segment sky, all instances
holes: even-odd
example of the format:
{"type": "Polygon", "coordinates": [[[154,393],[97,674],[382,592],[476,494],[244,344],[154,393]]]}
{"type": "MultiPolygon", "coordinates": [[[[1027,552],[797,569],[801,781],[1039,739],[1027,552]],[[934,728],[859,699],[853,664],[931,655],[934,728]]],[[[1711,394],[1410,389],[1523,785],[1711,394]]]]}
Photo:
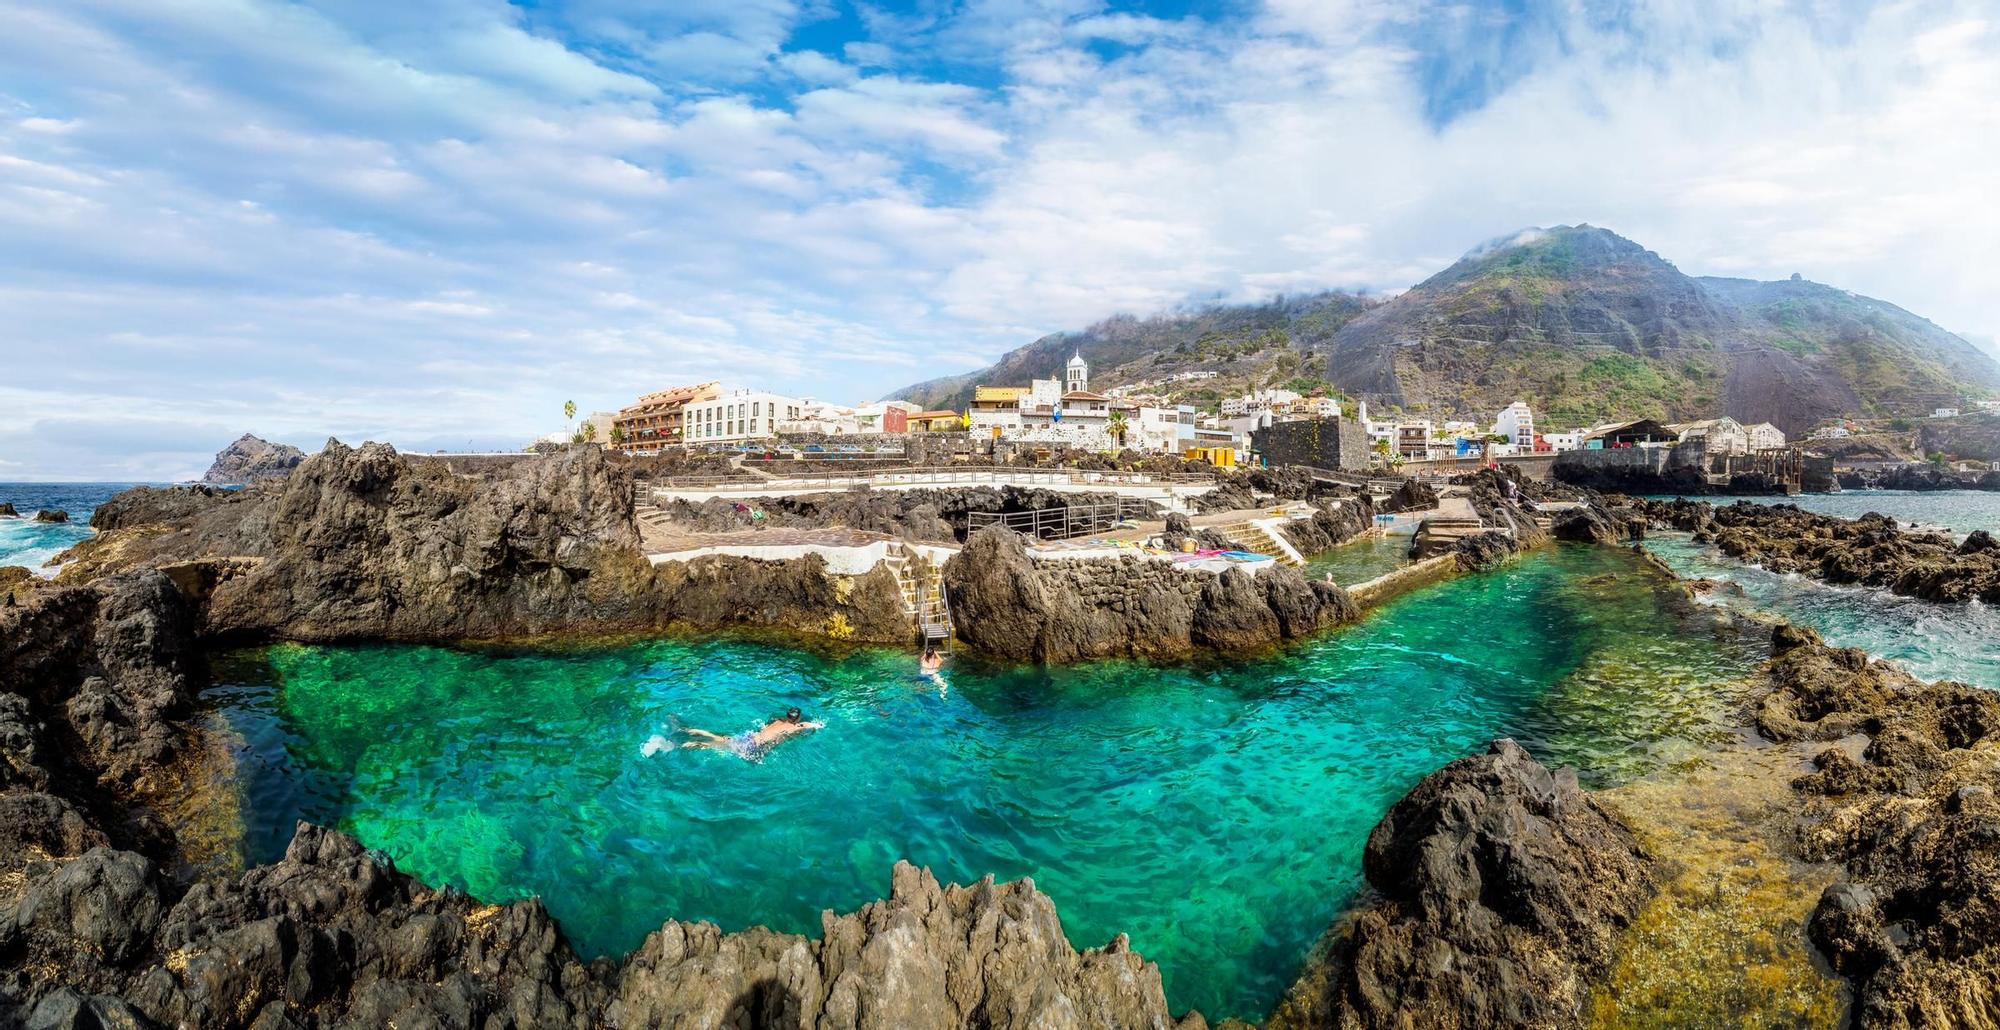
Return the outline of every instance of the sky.
{"type": "Polygon", "coordinates": [[[652,389],[710,379],[845,402],[869,401],[916,380],[971,370],[1036,337],[1110,317],[1325,288],[1396,292],[1485,240],[1530,226],[1589,221],[1633,238],[1693,274],[1810,278],[1892,301],[1959,332],[1999,337],[2000,4],[1621,0],[1477,4],[1335,0],[1105,3],[1098,0],[424,0],[0,0],[0,480],[140,480],[198,476],[216,450],[246,431],[314,450],[329,436],[423,450],[512,448],[563,425],[562,403],[609,411],[652,389]]]}

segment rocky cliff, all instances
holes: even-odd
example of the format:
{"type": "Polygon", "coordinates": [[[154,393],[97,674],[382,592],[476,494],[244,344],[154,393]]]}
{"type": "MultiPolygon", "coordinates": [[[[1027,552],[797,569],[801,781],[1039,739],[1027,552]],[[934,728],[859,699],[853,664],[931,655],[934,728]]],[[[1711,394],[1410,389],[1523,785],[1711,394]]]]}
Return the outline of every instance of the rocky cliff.
{"type": "Polygon", "coordinates": [[[274,444],[247,433],[216,454],[215,460],[202,479],[204,483],[216,485],[243,485],[260,480],[281,478],[287,475],[305,459],[304,452],[288,445],[274,444]]]}
{"type": "Polygon", "coordinates": [[[1295,568],[1277,566],[1255,574],[1233,568],[1221,573],[1187,571],[1167,562],[1133,557],[1044,560],[1031,559],[1022,536],[998,527],[977,532],[943,570],[959,639],[982,653],[1009,660],[1058,663],[1113,657],[1166,660],[1202,651],[1241,652],[1270,647],[1358,617],[1360,611],[1343,589],[1328,582],[1307,582],[1295,568]]]}
{"type": "Polygon", "coordinates": [[[914,632],[889,569],[880,567],[859,578],[830,574],[817,556],[782,563],[719,556],[653,566],[639,550],[629,471],[595,447],[580,447],[514,465],[485,478],[457,475],[439,462],[406,458],[382,443],[352,449],[333,441],[285,479],[240,492],[189,490],[127,492],[107,503],[100,535],[73,548],[60,579],[75,583],[131,567],[162,567],[176,576],[195,603],[198,627],[204,636],[255,635],[304,640],[380,639],[457,640],[633,631],[668,627],[774,626],[862,641],[904,643],[914,632]]]}

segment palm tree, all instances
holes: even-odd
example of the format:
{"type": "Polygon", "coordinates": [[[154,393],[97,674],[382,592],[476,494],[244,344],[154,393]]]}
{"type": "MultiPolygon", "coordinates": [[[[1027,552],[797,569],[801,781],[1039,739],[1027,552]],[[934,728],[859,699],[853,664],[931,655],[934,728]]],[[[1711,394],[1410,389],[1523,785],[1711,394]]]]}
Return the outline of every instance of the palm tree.
{"type": "Polygon", "coordinates": [[[610,442],[614,445],[621,445],[625,440],[625,433],[620,425],[614,423],[610,431],[610,442]]]}
{"type": "Polygon", "coordinates": [[[566,400],[563,409],[565,415],[566,423],[572,423],[577,409],[574,400],[566,400]]]}
{"type": "Polygon", "coordinates": [[[584,442],[596,442],[597,430],[595,422],[587,422],[583,425],[581,434],[584,442]]]}
{"type": "Polygon", "coordinates": [[[1108,427],[1109,431],[1120,448],[1124,447],[1127,428],[1127,421],[1125,413],[1119,410],[1114,410],[1109,414],[1108,427]]]}

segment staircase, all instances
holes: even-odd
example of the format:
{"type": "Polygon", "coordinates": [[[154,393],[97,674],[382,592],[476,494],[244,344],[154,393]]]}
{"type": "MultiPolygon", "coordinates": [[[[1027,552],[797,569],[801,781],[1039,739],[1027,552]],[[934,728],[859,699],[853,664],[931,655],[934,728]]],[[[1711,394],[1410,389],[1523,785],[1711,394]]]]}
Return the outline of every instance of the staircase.
{"type": "Polygon", "coordinates": [[[954,631],[950,616],[949,597],[943,582],[941,566],[928,561],[916,562],[901,542],[890,542],[884,561],[895,574],[907,613],[915,622],[925,645],[937,647],[941,652],[950,653],[954,631]]]}
{"type": "Polygon", "coordinates": [[[668,515],[655,505],[647,502],[639,502],[634,504],[634,514],[641,530],[649,529],[666,532],[670,522],[668,515]]]}
{"type": "Polygon", "coordinates": [[[1229,538],[1248,550],[1273,557],[1278,563],[1295,566],[1303,566],[1306,562],[1296,549],[1279,533],[1268,529],[1256,521],[1247,521],[1216,527],[1216,531],[1229,538]]]}

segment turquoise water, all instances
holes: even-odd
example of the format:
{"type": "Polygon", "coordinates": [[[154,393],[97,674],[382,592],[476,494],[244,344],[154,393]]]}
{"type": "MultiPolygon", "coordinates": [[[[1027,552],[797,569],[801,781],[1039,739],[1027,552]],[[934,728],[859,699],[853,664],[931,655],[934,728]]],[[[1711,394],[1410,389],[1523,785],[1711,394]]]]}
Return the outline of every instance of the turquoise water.
{"type": "Polygon", "coordinates": [[[1814,512],[1849,519],[1871,512],[1881,513],[1902,521],[1941,526],[1961,535],[1977,529],[2000,531],[2000,493],[1981,491],[1947,491],[1927,492],[1877,491],[1850,491],[1834,494],[1807,494],[1791,497],[1752,496],[1748,497],[1725,496],[1694,498],[1722,505],[1743,501],[1762,504],[1787,503],[1814,512]]]}
{"type": "Polygon", "coordinates": [[[1744,588],[1742,597],[1716,593],[1704,599],[1713,603],[1772,613],[1813,628],[1835,645],[1863,648],[1872,654],[1900,662],[1913,673],[1927,679],[1948,678],[2000,690],[2000,610],[1984,604],[1944,605],[1895,595],[1884,589],[1830,585],[1797,574],[1777,574],[1727,558],[1711,546],[1695,544],[1686,533],[1660,533],[1645,545],[1683,576],[1723,579],[1744,588]]]}
{"type": "Polygon", "coordinates": [[[18,519],[0,517],[0,566],[22,565],[47,575],[53,571],[40,567],[60,552],[91,535],[88,522],[96,506],[115,494],[135,484],[85,483],[0,483],[0,502],[12,503],[23,517],[18,519]],[[36,523],[32,515],[43,509],[68,511],[69,523],[36,523]]]}
{"type": "MultiPolygon", "coordinates": [[[[1661,533],[1645,545],[1683,575],[1727,580],[1743,587],[1744,596],[1714,595],[1710,602],[1772,612],[1813,628],[1835,644],[1862,648],[1878,656],[1895,659],[1923,678],[1949,678],[2000,690],[2000,612],[1985,604],[1943,605],[1896,596],[1882,589],[1829,585],[1799,575],[1779,575],[1730,559],[1711,546],[1694,544],[1686,533],[1661,533]]],[[[1849,493],[1788,498],[1741,498],[1759,503],[1794,503],[1808,510],[1851,519],[1872,510],[1903,521],[1942,526],[1960,535],[1982,528],[2000,533],[2000,493],[1977,491],[1853,491],[1849,493]]],[[[1732,503],[1740,498],[1714,498],[1717,503],[1732,503]]]]}
{"type": "Polygon", "coordinates": [[[1377,535],[1337,546],[1308,559],[1304,571],[1309,578],[1318,578],[1331,574],[1337,583],[1349,586],[1378,577],[1407,563],[1411,537],[1407,535],[1377,535]]]}
{"type": "Polygon", "coordinates": [[[460,650],[421,646],[275,647],[217,655],[213,696],[239,734],[250,859],[275,857],[299,817],[343,827],[425,880],[455,884],[488,901],[540,894],[585,954],[621,954],[668,916],[817,934],[821,909],[850,910],[886,892],[891,863],[905,857],[952,881],[1029,876],[1054,898],[1073,943],[1098,947],[1122,930],[1163,972],[1173,1007],[1260,1018],[1355,891],[1364,838],[1389,804],[1428,771],[1510,734],[1550,761],[1577,764],[1592,783],[1615,782],[1657,767],[1721,728],[1734,695],[1706,685],[1742,675],[1761,655],[1761,641],[1722,639],[1663,608],[1652,577],[1630,552],[1562,546],[1489,574],[1442,583],[1393,604],[1368,621],[1263,662],[1156,667],[1114,662],[1067,669],[954,665],[948,692],[915,677],[909,655],[865,650],[838,657],[743,641],[662,641],[569,650],[460,650]],[[717,752],[645,749],[676,722],[722,732],[743,731],[791,704],[829,725],[753,764],[717,752]]]}

